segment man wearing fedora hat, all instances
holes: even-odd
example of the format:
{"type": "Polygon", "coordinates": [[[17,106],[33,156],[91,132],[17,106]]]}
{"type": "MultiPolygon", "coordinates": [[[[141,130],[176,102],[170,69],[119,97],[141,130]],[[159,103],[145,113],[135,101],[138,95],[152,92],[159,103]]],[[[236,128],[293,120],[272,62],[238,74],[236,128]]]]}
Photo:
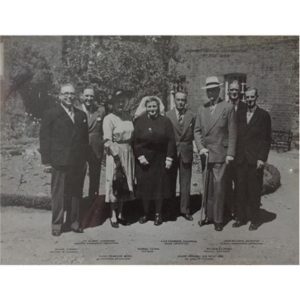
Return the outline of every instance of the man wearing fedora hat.
{"type": "Polygon", "coordinates": [[[235,154],[236,141],[237,135],[235,113],[233,105],[223,100],[219,97],[221,84],[216,76],[211,76],[206,79],[206,85],[202,89],[206,90],[209,101],[199,108],[196,117],[194,132],[194,137],[196,145],[201,155],[208,154],[208,185],[206,211],[206,223],[214,223],[216,231],[222,231],[223,227],[225,194],[226,184],[225,176],[226,166],[233,161],[235,154]]]}

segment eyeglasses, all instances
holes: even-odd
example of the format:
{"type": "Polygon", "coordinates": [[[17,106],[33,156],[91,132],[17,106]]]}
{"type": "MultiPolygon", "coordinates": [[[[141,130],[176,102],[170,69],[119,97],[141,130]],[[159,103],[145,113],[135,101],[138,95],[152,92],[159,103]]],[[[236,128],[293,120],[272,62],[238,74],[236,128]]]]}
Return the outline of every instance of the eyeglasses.
{"type": "Polygon", "coordinates": [[[256,98],[256,96],[247,96],[244,98],[251,100],[255,100],[256,98]]]}

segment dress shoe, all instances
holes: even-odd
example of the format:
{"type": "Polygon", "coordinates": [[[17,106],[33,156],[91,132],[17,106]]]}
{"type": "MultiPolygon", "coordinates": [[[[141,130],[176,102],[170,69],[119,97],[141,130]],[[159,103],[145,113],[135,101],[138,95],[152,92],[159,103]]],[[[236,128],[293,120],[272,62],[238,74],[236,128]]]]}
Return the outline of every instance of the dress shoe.
{"type": "Polygon", "coordinates": [[[77,227],[79,228],[71,228],[72,231],[76,233],[83,233],[84,231],[82,227],[77,227]]]}
{"type": "Polygon", "coordinates": [[[125,219],[123,218],[118,218],[118,223],[124,226],[127,226],[131,224],[125,219]]]}
{"type": "Polygon", "coordinates": [[[52,230],[52,235],[55,236],[60,236],[61,235],[61,231],[57,230],[52,230]]]}
{"type": "Polygon", "coordinates": [[[114,228],[119,228],[119,224],[118,221],[112,221],[112,219],[110,219],[111,226],[114,228]]]}
{"type": "Polygon", "coordinates": [[[160,214],[156,214],[155,217],[154,225],[157,226],[161,225],[163,222],[162,223],[162,218],[160,214]]]}
{"type": "Polygon", "coordinates": [[[215,223],[214,226],[216,231],[222,231],[223,229],[223,224],[221,223],[215,223]]]}
{"type": "Polygon", "coordinates": [[[145,215],[143,216],[139,219],[139,223],[142,224],[146,223],[148,221],[148,217],[145,215]]]}
{"type": "Polygon", "coordinates": [[[207,219],[200,221],[198,221],[198,225],[201,227],[205,225],[208,225],[213,223],[207,219]]]}
{"type": "Polygon", "coordinates": [[[254,231],[258,229],[259,225],[260,224],[252,223],[251,223],[249,227],[249,231],[254,231]]]}
{"type": "Polygon", "coordinates": [[[247,223],[238,220],[232,224],[233,229],[234,228],[237,228],[242,226],[246,224],[247,223]]]}
{"type": "Polygon", "coordinates": [[[182,215],[185,219],[189,221],[193,221],[193,219],[192,215],[188,214],[182,214],[182,215]]]}

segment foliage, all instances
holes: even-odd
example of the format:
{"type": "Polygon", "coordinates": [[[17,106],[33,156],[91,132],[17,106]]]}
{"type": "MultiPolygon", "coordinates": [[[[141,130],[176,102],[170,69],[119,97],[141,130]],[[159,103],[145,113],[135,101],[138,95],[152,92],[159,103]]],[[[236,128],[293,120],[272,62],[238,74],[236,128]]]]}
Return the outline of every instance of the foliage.
{"type": "Polygon", "coordinates": [[[103,101],[116,89],[123,89],[132,91],[134,95],[134,106],[145,95],[155,94],[166,100],[168,86],[171,78],[175,76],[168,73],[168,63],[171,57],[174,48],[171,44],[171,38],[167,37],[115,37],[72,37],[65,40],[64,51],[63,55],[64,61],[61,72],[61,80],[74,82],[80,88],[92,84],[103,101]]]}
{"type": "Polygon", "coordinates": [[[44,107],[48,106],[51,96],[50,96],[53,89],[53,69],[51,69],[49,59],[45,56],[41,47],[38,43],[30,43],[30,40],[26,43],[18,41],[14,41],[12,42],[8,40],[5,44],[5,61],[8,68],[8,92],[5,96],[6,100],[10,99],[16,92],[20,93],[25,105],[25,110],[37,117],[40,117],[44,107]]]}
{"type": "Polygon", "coordinates": [[[79,91],[84,87],[92,85],[95,89],[98,100],[105,102],[115,89],[123,89],[131,91],[133,96],[129,104],[128,110],[133,111],[143,96],[148,95],[157,95],[166,103],[169,83],[177,75],[169,71],[169,61],[176,56],[177,47],[171,37],[163,36],[117,36],[89,37],[64,37],[59,40],[59,47],[51,45],[51,37],[7,37],[4,41],[5,46],[6,82],[8,86],[5,96],[5,112],[10,118],[4,118],[6,123],[1,125],[2,135],[12,138],[17,138],[23,135],[37,136],[36,120],[40,118],[45,110],[52,104],[59,90],[59,85],[63,82],[73,82],[79,91]],[[23,102],[22,112],[15,113],[14,103],[19,101],[19,95],[23,102]],[[32,120],[28,117],[32,115],[32,120]]]}

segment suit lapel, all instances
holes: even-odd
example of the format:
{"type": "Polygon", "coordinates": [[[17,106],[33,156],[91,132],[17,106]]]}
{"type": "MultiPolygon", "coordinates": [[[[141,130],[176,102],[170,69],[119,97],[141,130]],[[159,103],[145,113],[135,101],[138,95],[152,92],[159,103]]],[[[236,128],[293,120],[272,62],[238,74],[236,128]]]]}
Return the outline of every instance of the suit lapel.
{"type": "Polygon", "coordinates": [[[181,129],[178,122],[176,112],[174,107],[170,112],[169,116],[173,125],[177,135],[180,137],[181,135],[181,129]]]}
{"type": "Polygon", "coordinates": [[[206,133],[207,135],[210,131],[215,125],[221,116],[223,112],[224,108],[223,102],[219,102],[216,106],[215,110],[213,114],[211,114],[209,108],[207,108],[208,119],[209,117],[210,119],[210,121],[207,128],[206,133]]]}
{"type": "Polygon", "coordinates": [[[182,132],[181,137],[182,138],[183,138],[190,125],[191,121],[193,117],[192,114],[188,111],[187,110],[184,116],[184,123],[182,132]]]}
{"type": "Polygon", "coordinates": [[[259,108],[258,106],[255,110],[253,115],[249,123],[248,125],[247,123],[247,128],[249,128],[253,126],[257,121],[259,117],[260,111],[259,113],[259,108]]]}
{"type": "MultiPolygon", "coordinates": [[[[73,126],[74,126],[74,124],[70,117],[61,105],[59,103],[59,108],[61,116],[65,119],[65,121],[73,126]]],[[[74,109],[74,121],[75,119],[75,107],[74,109]]]]}

